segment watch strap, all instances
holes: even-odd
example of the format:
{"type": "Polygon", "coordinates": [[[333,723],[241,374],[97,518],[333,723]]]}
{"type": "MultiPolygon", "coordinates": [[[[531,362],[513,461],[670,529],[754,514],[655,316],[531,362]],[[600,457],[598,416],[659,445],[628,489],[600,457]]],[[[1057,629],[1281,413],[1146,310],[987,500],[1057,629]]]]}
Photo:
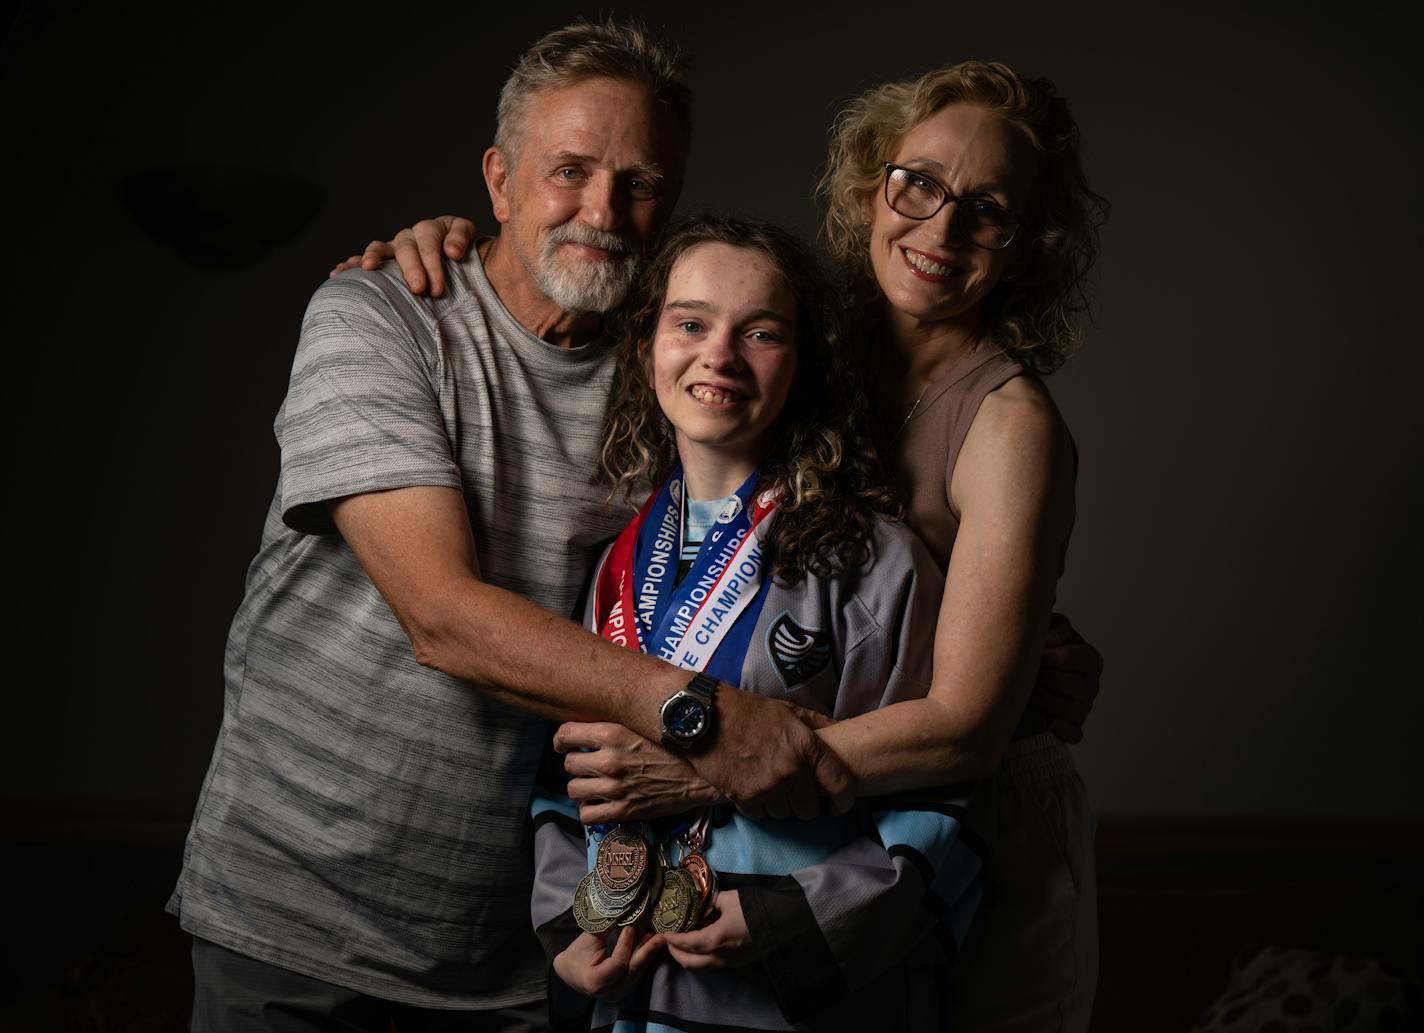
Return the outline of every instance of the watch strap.
{"type": "Polygon", "coordinates": [[[697,672],[685,687],[683,691],[695,696],[710,708],[714,702],[718,680],[705,672],[697,672]]]}

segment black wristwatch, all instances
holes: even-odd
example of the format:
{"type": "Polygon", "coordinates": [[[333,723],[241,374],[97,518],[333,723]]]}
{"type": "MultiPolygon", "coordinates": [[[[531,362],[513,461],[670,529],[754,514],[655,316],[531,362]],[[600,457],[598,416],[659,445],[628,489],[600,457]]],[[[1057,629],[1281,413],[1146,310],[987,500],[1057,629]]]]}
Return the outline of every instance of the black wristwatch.
{"type": "Polygon", "coordinates": [[[697,673],[686,687],[664,701],[660,708],[661,740],[664,746],[686,752],[699,743],[710,739],[714,724],[714,703],[718,680],[705,673],[697,673]]]}

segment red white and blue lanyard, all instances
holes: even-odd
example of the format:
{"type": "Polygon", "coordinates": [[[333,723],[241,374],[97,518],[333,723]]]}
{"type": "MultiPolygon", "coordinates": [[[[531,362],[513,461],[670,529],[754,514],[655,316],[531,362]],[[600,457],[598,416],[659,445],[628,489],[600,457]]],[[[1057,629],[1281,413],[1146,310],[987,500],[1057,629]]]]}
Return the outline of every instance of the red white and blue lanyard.
{"type": "MultiPolygon", "coordinates": [[[[653,653],[678,666],[706,673],[729,684],[738,686],[746,653],[768,589],[763,538],[779,499],[771,490],[754,493],[759,474],[753,473],[733,496],[706,535],[688,573],[677,581],[683,538],[683,479],[680,465],[617,538],[594,576],[595,624],[603,638],[629,648],[653,653]]],[[[690,814],[653,821],[654,833],[674,838],[687,831],[694,819],[690,814]]],[[[697,818],[705,831],[709,815],[705,810],[697,818]]],[[[595,825],[594,832],[607,833],[613,824],[595,825]]]]}
{"type": "Polygon", "coordinates": [[[615,541],[595,577],[595,621],[601,635],[610,641],[654,655],[685,669],[705,672],[732,685],[739,685],[742,666],[768,588],[763,537],[779,500],[771,490],[756,492],[758,473],[748,477],[705,536],[693,565],[679,583],[676,579],[682,543],[682,471],[680,465],[615,541]]]}

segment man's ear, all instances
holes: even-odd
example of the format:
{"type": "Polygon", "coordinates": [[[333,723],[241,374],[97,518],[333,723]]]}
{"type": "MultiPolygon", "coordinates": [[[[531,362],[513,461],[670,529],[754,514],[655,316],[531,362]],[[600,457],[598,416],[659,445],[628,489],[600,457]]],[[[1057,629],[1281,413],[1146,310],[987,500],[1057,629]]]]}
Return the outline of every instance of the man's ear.
{"type": "Polygon", "coordinates": [[[509,180],[510,170],[503,154],[498,148],[491,146],[485,152],[482,161],[482,169],[491,201],[493,213],[497,221],[502,224],[507,223],[509,216],[509,180]]]}

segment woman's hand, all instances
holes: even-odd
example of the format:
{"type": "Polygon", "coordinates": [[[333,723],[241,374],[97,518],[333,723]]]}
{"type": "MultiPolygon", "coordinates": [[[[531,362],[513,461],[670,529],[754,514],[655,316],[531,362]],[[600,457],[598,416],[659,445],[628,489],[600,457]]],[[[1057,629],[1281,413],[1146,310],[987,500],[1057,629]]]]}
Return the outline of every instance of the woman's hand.
{"type": "Polygon", "coordinates": [[[580,821],[588,825],[677,814],[691,807],[716,803],[720,797],[716,789],[703,779],[686,759],[615,723],[570,723],[560,726],[554,737],[555,750],[566,755],[565,770],[569,775],[568,796],[580,804],[580,821]]]}
{"type": "Polygon", "coordinates": [[[441,297],[444,292],[443,255],[457,261],[467,254],[475,235],[474,223],[465,218],[448,215],[431,220],[422,220],[413,227],[402,229],[391,242],[373,240],[360,256],[353,255],[330,270],[329,277],[356,266],[372,271],[383,262],[392,258],[398,262],[409,290],[416,295],[425,293],[428,285],[431,297],[441,297]]]}
{"type": "Polygon", "coordinates": [[[713,921],[699,928],[686,933],[669,933],[663,935],[669,954],[685,970],[716,967],[729,968],[746,966],[756,960],[756,955],[740,903],[738,892],[734,890],[718,893],[715,900],[713,921]]]}
{"type": "Polygon", "coordinates": [[[664,945],[663,936],[649,932],[640,932],[629,926],[621,929],[612,953],[607,950],[607,937],[584,932],[567,948],[555,957],[553,964],[555,972],[564,983],[586,996],[615,1001],[628,992],[664,945]]]}
{"type": "Polygon", "coordinates": [[[1099,692],[1104,663],[1102,655],[1075,630],[1066,616],[1054,612],[1051,618],[1047,639],[1029,704],[1048,717],[1048,729],[1065,743],[1074,744],[1082,741],[1084,724],[1099,692]]]}

